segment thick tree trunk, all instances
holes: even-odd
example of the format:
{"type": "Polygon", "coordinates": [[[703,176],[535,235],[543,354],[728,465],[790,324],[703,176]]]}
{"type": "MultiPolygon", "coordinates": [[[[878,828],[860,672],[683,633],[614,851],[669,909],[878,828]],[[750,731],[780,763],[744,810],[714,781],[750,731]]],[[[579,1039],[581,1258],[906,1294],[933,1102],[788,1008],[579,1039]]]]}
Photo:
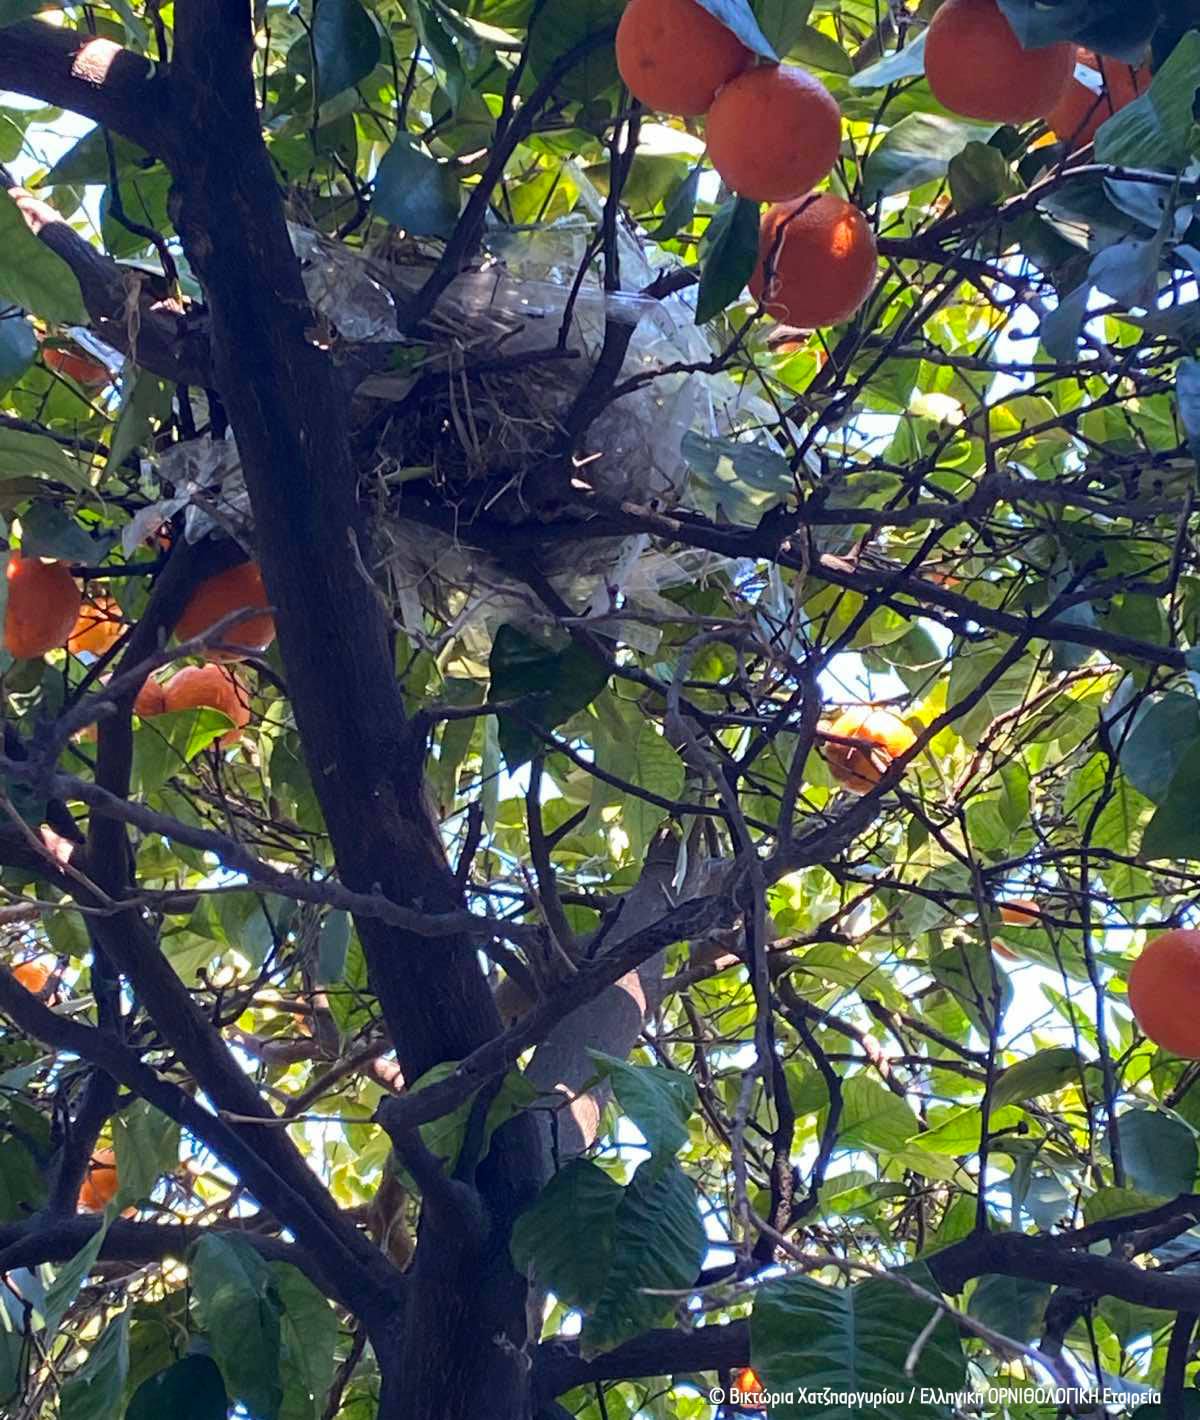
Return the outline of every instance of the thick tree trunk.
{"type": "MultiPolygon", "coordinates": [[[[454,911],[464,905],[423,798],[424,742],[404,720],[383,607],[363,567],[371,557],[351,451],[346,403],[330,358],[311,338],[312,319],[259,124],[252,83],[250,9],[242,0],[182,0],[176,8],[176,50],[172,73],[173,129],[181,138],[168,157],[176,180],[177,226],[210,305],[216,377],[238,444],[254,514],[257,549],[277,620],[288,691],[343,881],[427,912],[454,911]]],[[[513,1218],[537,1192],[541,1171],[536,1128],[524,1117],[498,1132],[482,1165],[455,1185],[477,1189],[480,1218],[471,1230],[452,1206],[432,1206],[429,1189],[404,1307],[396,1316],[369,1318],[385,1380],[380,1413],[392,1420],[527,1420],[530,1414],[524,1280],[511,1265],[508,1243],[513,1218]]],[[[498,1015],[472,943],[451,938],[430,942],[364,916],[355,923],[405,1077],[411,1082],[437,1063],[462,1058],[500,1031],[498,1015]]]]}

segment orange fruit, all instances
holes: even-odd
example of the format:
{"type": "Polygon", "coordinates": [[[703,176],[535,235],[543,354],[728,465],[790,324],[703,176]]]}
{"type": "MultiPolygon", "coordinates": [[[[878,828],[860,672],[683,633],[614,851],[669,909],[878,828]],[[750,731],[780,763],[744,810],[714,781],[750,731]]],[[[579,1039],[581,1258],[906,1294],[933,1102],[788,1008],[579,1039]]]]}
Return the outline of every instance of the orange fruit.
{"type": "Polygon", "coordinates": [[[1150,1040],[1163,1049],[1181,1057],[1200,1059],[1200,929],[1175,929],[1166,932],[1151,941],[1130,968],[1127,979],[1129,1003],[1140,1029],[1150,1040]]]}
{"type": "Polygon", "coordinates": [[[916,737],[905,721],[888,711],[865,706],[846,709],[825,729],[828,735],[867,742],[860,747],[829,742],[824,747],[826,760],[835,779],[854,792],[864,794],[876,786],[889,768],[892,759],[904,753],[914,744],[916,737]]]}
{"type": "Polygon", "coordinates": [[[99,389],[111,383],[112,377],[107,367],[102,363],[87,355],[74,346],[43,345],[41,352],[42,359],[46,366],[68,377],[87,389],[99,389]]]}
{"type": "Polygon", "coordinates": [[[749,289],[773,317],[793,326],[809,328],[845,323],[863,305],[873,288],[879,267],[875,239],[864,215],[856,207],[832,193],[821,193],[770,208],[763,218],[760,237],[761,264],[749,281],[749,289]]]}
{"type": "MultiPolygon", "coordinates": [[[[274,620],[266,609],[269,604],[260,569],[256,562],[245,562],[213,576],[199,585],[176,625],[175,634],[180,641],[201,635],[230,613],[249,608],[263,608],[262,614],[248,618],[227,630],[221,639],[259,651],[265,650],[275,638],[274,620]]],[[[244,659],[240,654],[210,650],[206,655],[209,660],[232,661],[244,659]]]]}
{"type": "Polygon", "coordinates": [[[220,746],[226,747],[236,742],[250,718],[249,693],[233,673],[218,665],[199,666],[189,666],[179,671],[163,685],[165,711],[172,712],[198,708],[211,708],[226,714],[236,727],[220,737],[220,746]]]}
{"type": "Polygon", "coordinates": [[[841,111],[835,99],[818,79],[798,67],[768,64],[747,70],[721,88],[709,112],[706,127],[709,155],[720,177],[740,196],[758,201],[776,202],[801,196],[828,175],[837,161],[841,140],[841,111]]]}
{"type": "Polygon", "coordinates": [[[7,566],[8,598],[5,619],[5,646],[13,656],[22,659],[34,658],[65,644],[75,627],[82,600],[80,589],[70,574],[67,563],[11,554],[7,566]]]}
{"type": "Polygon", "coordinates": [[[616,56],[621,78],[632,95],[653,110],[680,116],[695,116],[708,112],[719,89],[750,65],[752,54],[734,34],[694,0],[630,0],[621,18],[616,35],[616,56]]]}
{"type": "Polygon", "coordinates": [[[167,706],[163,684],[149,677],[139,691],[134,701],[133,710],[143,720],[166,712],[167,706]]]}
{"type": "Polygon", "coordinates": [[[1072,75],[1058,102],[1045,115],[1048,126],[1073,151],[1092,143],[1099,128],[1106,120],[1141,94],[1150,84],[1152,76],[1148,65],[1134,67],[1080,48],[1076,55],[1076,65],[1083,65],[1099,75],[1100,85],[1098,92],[1072,75]]]}
{"type": "Polygon", "coordinates": [[[1076,46],[1065,42],[1025,50],[996,0],[948,0],[936,13],[929,27],[925,53],[925,73],[932,92],[943,106],[962,116],[1017,125],[1047,115],[1060,100],[1073,75],[1076,46]]]}
{"type": "Polygon", "coordinates": [[[120,638],[124,630],[120,608],[114,599],[103,592],[83,603],[73,629],[67,641],[68,649],[77,654],[87,651],[97,656],[103,656],[120,638]]]}
{"type": "Polygon", "coordinates": [[[77,1203],[80,1210],[88,1212],[101,1212],[116,1195],[118,1187],[115,1152],[110,1148],[100,1148],[94,1153],[79,1191],[77,1203]]]}
{"type": "Polygon", "coordinates": [[[739,1393],[738,1404],[744,1406],[761,1407],[764,1402],[762,1382],[756,1371],[750,1367],[744,1367],[735,1376],[733,1388],[739,1393]]]}
{"type": "Polygon", "coordinates": [[[1023,926],[1035,926],[1041,921],[1041,911],[1037,903],[1028,899],[1013,899],[999,905],[1001,920],[1008,925],[1023,926]]]}
{"type": "Polygon", "coordinates": [[[20,963],[12,967],[12,973],[16,980],[31,993],[37,995],[44,989],[52,974],[52,968],[43,960],[28,960],[20,963]]]}

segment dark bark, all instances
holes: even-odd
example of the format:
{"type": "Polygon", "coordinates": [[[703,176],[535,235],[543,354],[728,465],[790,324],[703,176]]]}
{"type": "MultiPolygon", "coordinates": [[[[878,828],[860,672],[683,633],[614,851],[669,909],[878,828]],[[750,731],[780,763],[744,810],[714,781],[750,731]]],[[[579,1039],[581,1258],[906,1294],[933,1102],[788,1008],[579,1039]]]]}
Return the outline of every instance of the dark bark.
{"type": "MultiPolygon", "coordinates": [[[[237,0],[191,0],[176,7],[176,51],[172,77],[173,125],[183,138],[168,155],[177,186],[180,235],[210,304],[217,385],[238,441],[254,512],[259,556],[273,604],[292,704],[343,882],[359,892],[378,888],[395,901],[429,911],[459,910],[463,900],[422,797],[424,738],[406,723],[394,673],[388,621],[376,591],[361,568],[370,562],[369,534],[359,502],[346,402],[331,362],[306,336],[312,321],[271,168],[259,131],[251,73],[250,11],[237,0]]],[[[521,1420],[529,1414],[524,1282],[508,1259],[511,1220],[537,1188],[540,1173],[533,1124],[524,1119],[500,1131],[474,1179],[488,1227],[482,1238],[464,1237],[450,1215],[427,1209],[410,1277],[409,1304],[373,1335],[384,1378],[381,1414],[417,1420],[493,1415],[498,1420],[521,1420]]],[[[457,937],[431,942],[364,916],[356,922],[372,978],[406,1078],[413,1081],[438,1062],[463,1058],[499,1032],[499,1019],[472,943],[457,937]]]]}

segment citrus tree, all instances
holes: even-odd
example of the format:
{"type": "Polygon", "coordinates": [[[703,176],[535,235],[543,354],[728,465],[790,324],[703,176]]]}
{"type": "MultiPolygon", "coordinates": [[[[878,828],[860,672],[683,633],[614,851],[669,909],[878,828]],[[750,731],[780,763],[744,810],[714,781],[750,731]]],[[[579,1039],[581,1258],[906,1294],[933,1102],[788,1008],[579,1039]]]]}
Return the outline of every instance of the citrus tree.
{"type": "Polygon", "coordinates": [[[0,1404],[25,1418],[534,1420],[770,1414],[779,1417],[1196,1415],[1200,1009],[1200,612],[1195,463],[1200,433],[1197,11],[1191,0],[628,0],[123,0],[84,6],[0,0],[0,503],[7,535],[0,770],[0,1404]]]}

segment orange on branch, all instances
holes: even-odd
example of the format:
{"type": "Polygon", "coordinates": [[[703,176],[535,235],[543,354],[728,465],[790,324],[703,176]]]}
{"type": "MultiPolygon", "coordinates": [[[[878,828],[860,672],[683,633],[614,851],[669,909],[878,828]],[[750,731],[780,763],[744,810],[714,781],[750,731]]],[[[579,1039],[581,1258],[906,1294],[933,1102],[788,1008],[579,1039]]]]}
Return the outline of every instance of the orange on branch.
{"type": "Polygon", "coordinates": [[[88,1212],[101,1212],[116,1196],[118,1189],[118,1179],[115,1154],[112,1148],[102,1148],[95,1151],[79,1191],[77,1203],[80,1210],[88,1212]]]}
{"type": "Polygon", "coordinates": [[[114,599],[103,592],[83,603],[73,629],[67,641],[68,649],[75,653],[88,652],[101,657],[119,640],[124,630],[120,608],[114,599]]]}
{"type": "Polygon", "coordinates": [[[102,388],[112,382],[112,376],[105,365],[73,346],[43,345],[41,352],[43,363],[49,368],[73,380],[84,388],[93,390],[102,388]]]}
{"type": "Polygon", "coordinates": [[[925,53],[925,74],[934,96],[948,109],[962,116],[1018,125],[1046,115],[1058,103],[1074,73],[1075,46],[1067,42],[1025,49],[996,0],[948,0],[935,15],[929,27],[925,53]]]}
{"type": "Polygon", "coordinates": [[[139,691],[134,701],[133,710],[141,719],[147,719],[166,712],[167,708],[165,692],[163,684],[152,678],[148,678],[139,691]]]}
{"type": "Polygon", "coordinates": [[[42,959],[21,962],[11,968],[13,977],[27,990],[36,996],[44,989],[52,974],[52,967],[42,959]]]}
{"type": "Polygon", "coordinates": [[[653,110],[685,117],[707,113],[719,89],[750,65],[753,56],[738,38],[694,0],[630,0],[621,18],[616,35],[616,57],[621,78],[632,95],[653,110]]]}
{"type": "Polygon", "coordinates": [[[1000,904],[1000,919],[1006,924],[1016,926],[1034,926],[1040,922],[1042,913],[1038,905],[1034,900],[1017,898],[1000,904]]]}
{"type": "Polygon", "coordinates": [[[200,708],[212,708],[227,715],[236,727],[220,737],[220,745],[225,748],[236,742],[250,719],[249,692],[232,672],[218,665],[184,667],[163,685],[165,711],[171,712],[200,708]]]}
{"type": "Polygon", "coordinates": [[[1100,78],[1098,91],[1072,76],[1059,100],[1045,116],[1048,126],[1073,151],[1092,143],[1099,128],[1108,118],[1134,100],[1149,86],[1152,76],[1148,65],[1132,66],[1079,48],[1075,62],[1093,71],[1100,78]]]}
{"type": "Polygon", "coordinates": [[[5,646],[15,658],[32,659],[65,644],[75,628],[82,600],[81,592],[66,563],[11,554],[7,566],[8,598],[5,619],[5,646]]]}
{"type": "Polygon", "coordinates": [[[905,722],[889,711],[864,706],[845,709],[826,729],[827,734],[842,740],[863,741],[855,745],[827,741],[824,746],[826,759],[833,777],[856,794],[865,794],[878,784],[890,767],[892,760],[904,753],[915,743],[916,736],[905,722]]]}
{"type": "Polygon", "coordinates": [[[879,269],[875,238],[864,215],[854,205],[831,193],[805,196],[769,209],[762,221],[760,237],[760,265],[750,279],[749,289],[773,317],[794,327],[811,328],[844,323],[863,305],[874,286],[879,269]]]}
{"type": "Polygon", "coordinates": [[[758,1373],[751,1367],[744,1367],[735,1376],[733,1389],[738,1393],[737,1403],[742,1406],[759,1407],[764,1404],[763,1385],[758,1373]]]}
{"type": "Polygon", "coordinates": [[[841,112],[837,102],[821,82],[802,68],[782,65],[762,65],[745,71],[722,88],[712,105],[706,125],[709,156],[726,185],[743,197],[766,202],[784,201],[804,194],[829,174],[837,160],[841,142],[841,112]]]}
{"type": "Polygon", "coordinates": [[[1175,929],[1166,932],[1151,941],[1130,968],[1127,979],[1129,1003],[1140,1029],[1150,1040],[1163,1049],[1181,1057],[1200,1059],[1200,929],[1175,929]]]}
{"type": "MultiPolygon", "coordinates": [[[[181,642],[204,634],[214,625],[233,612],[252,608],[261,609],[261,614],[250,617],[229,628],[221,637],[225,641],[257,651],[265,650],[275,638],[274,620],[266,608],[270,605],[257,562],[244,562],[205,580],[197,588],[175,627],[175,634],[181,642]]],[[[209,660],[231,661],[243,659],[242,655],[232,652],[210,650],[205,653],[209,660]]]]}

